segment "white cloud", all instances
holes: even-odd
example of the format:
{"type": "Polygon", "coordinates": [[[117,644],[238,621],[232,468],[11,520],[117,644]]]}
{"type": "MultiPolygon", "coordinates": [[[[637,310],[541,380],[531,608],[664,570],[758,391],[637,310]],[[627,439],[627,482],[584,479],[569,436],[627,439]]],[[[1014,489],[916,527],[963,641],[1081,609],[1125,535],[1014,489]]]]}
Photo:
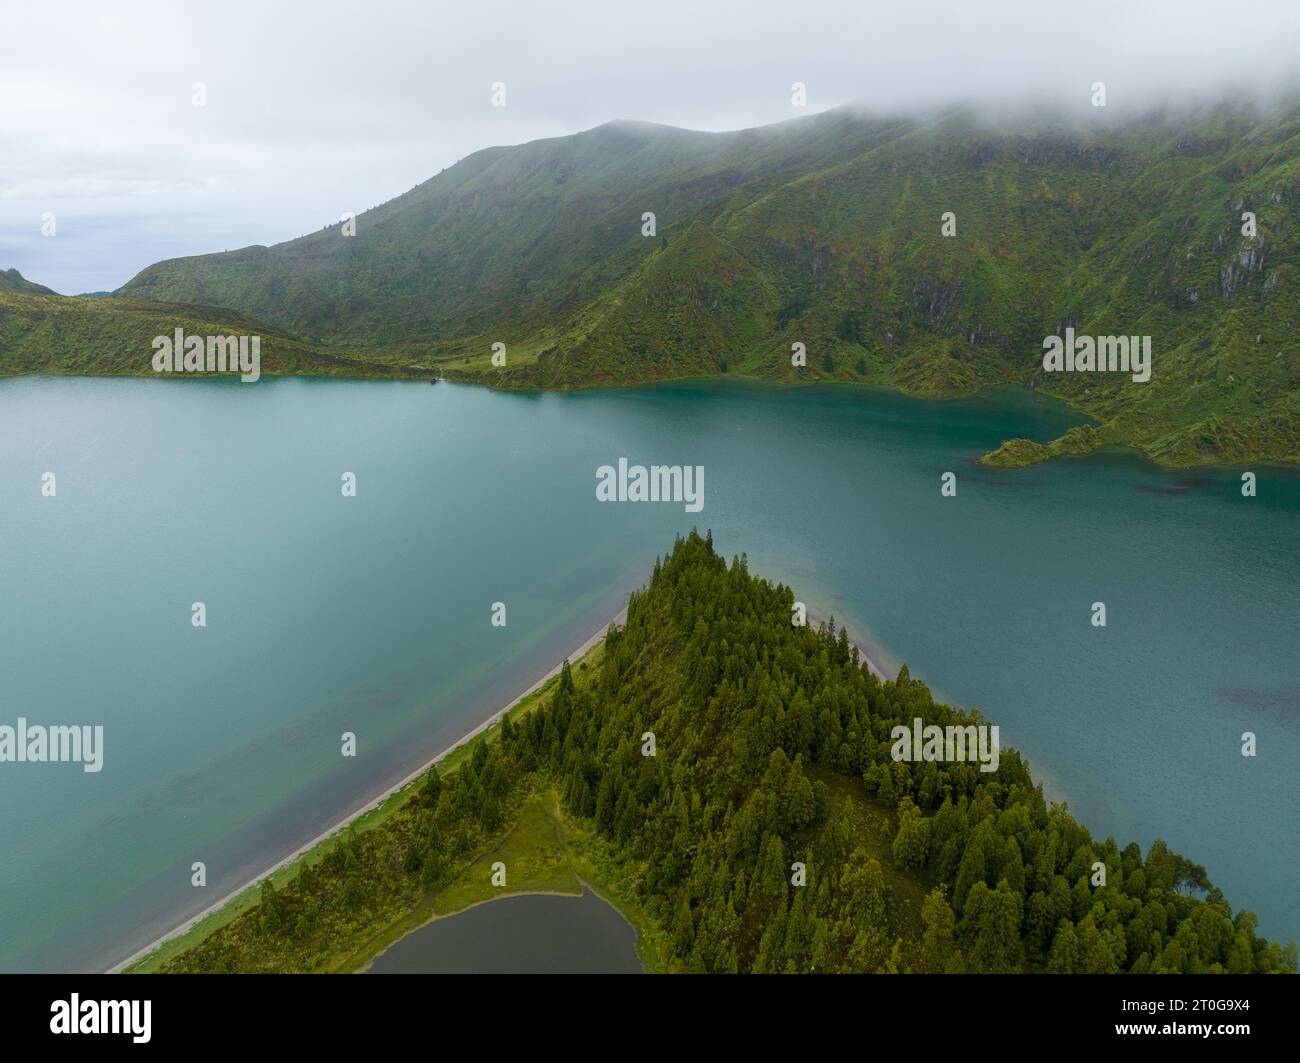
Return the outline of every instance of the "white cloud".
{"type": "Polygon", "coordinates": [[[883,111],[978,101],[1082,100],[1093,80],[1107,81],[1109,105],[1209,95],[1229,83],[1270,90],[1290,76],[1300,35],[1300,6],[1289,0],[1118,2],[864,0],[657,0],[640,4],[487,0],[478,4],[407,2],[143,2],[114,6],[54,1],[9,10],[0,55],[0,263],[60,290],[116,287],[156,258],[287,239],[389,199],[481,147],[570,133],[615,118],[634,118],[704,129],[735,128],[790,118],[789,85],[807,82],[810,112],[856,100],[883,111]],[[59,237],[39,238],[40,216],[47,209],[60,214],[59,237]],[[488,106],[493,81],[507,82],[508,107],[488,106]],[[207,107],[190,105],[194,81],[207,85],[207,107]]]}

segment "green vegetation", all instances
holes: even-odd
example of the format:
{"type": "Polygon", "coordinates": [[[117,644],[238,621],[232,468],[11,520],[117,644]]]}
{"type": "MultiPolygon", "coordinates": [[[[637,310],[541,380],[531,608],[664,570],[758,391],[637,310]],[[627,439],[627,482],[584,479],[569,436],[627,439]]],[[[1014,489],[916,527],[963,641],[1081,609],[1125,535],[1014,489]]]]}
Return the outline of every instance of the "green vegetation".
{"type": "Polygon", "coordinates": [[[984,464],[1001,467],[1019,467],[1031,465],[1057,457],[1090,453],[1105,444],[1105,434],[1094,426],[1082,425],[1070,429],[1049,443],[1044,444],[1024,439],[1007,440],[995,451],[983,457],[984,464]]]}
{"type": "MultiPolygon", "coordinates": [[[[724,373],[803,381],[865,381],[927,395],[963,394],[993,383],[1034,384],[1096,418],[1097,432],[1056,445],[1015,445],[988,458],[994,464],[1022,464],[1101,445],[1129,445],[1168,465],[1300,460],[1300,355],[1293,340],[1300,313],[1300,103],[1267,111],[1229,101],[1210,109],[1129,116],[1098,108],[1085,123],[1052,116],[993,123],[960,109],[924,117],[882,119],[843,109],[760,129],[704,133],[619,121],[580,134],[477,152],[399,197],[358,216],[356,235],[344,238],[336,225],[279,245],[160,262],[143,270],[108,301],[139,314],[164,304],[229,308],[280,330],[281,372],[434,372],[502,387],[567,388],[724,373]],[[1151,335],[1154,366],[1150,382],[1136,385],[1123,373],[1042,373],[1042,338],[1071,324],[1082,335],[1151,335]],[[790,365],[793,342],[806,344],[807,366],[790,365]],[[507,344],[506,366],[491,365],[491,345],[507,344]],[[640,234],[645,211],[656,213],[655,237],[640,234]],[[940,234],[945,213],[955,214],[956,235],[940,234]],[[1242,234],[1245,212],[1255,214],[1255,235],[1242,234]]],[[[0,367],[8,371],[139,372],[138,329],[79,298],[63,317],[33,336],[33,307],[0,301],[0,367]]]]}
{"type": "Polygon", "coordinates": [[[581,892],[581,884],[568,859],[562,839],[562,828],[553,795],[540,793],[526,801],[516,821],[500,843],[470,864],[440,896],[437,911],[454,912],[508,893],[552,893],[577,894],[581,892]],[[503,889],[491,885],[491,865],[499,861],[505,863],[509,870],[507,887],[503,889]]]}
{"type": "Polygon", "coordinates": [[[192,335],[244,335],[261,337],[261,371],[264,375],[401,376],[429,377],[429,370],[352,355],[342,350],[305,343],[237,312],[213,307],[159,303],[136,300],[34,293],[33,289],[9,289],[0,283],[0,376],[37,372],[73,375],[125,375],[158,377],[152,367],[154,336],[171,335],[177,327],[192,335]]]}
{"type": "Polygon", "coordinates": [[[935,703],[926,687],[902,669],[896,681],[880,682],[832,622],[815,631],[790,625],[792,592],[749,575],[744,556],[728,564],[694,532],[657,565],[646,589],[632,596],[624,628],[611,628],[599,656],[563,671],[552,685],[466,749],[456,767],[430,772],[380,824],[339,837],[320,861],[303,863],[288,883],[264,886],[260,902],[161,966],[164,971],[350,971],[428,917],[488,898],[487,869],[496,858],[506,861],[511,887],[571,891],[577,878],[592,884],[639,926],[647,967],[663,971],[774,972],[832,971],[1293,972],[1297,950],[1256,936],[1254,915],[1234,911],[1201,868],[1156,841],[1144,857],[1137,845],[1096,840],[1060,806],[1049,807],[1017,752],[1003,748],[998,771],[985,774],[972,762],[895,762],[890,755],[893,726],[977,724],[981,717],[935,703]],[[645,732],[656,735],[656,756],[641,755],[645,732]],[[790,882],[794,862],[806,865],[806,885],[790,882]]]}
{"type": "Polygon", "coordinates": [[[561,817],[553,794],[539,792],[528,798],[500,843],[473,861],[448,885],[430,894],[412,910],[386,926],[371,938],[365,941],[341,962],[338,970],[362,969],[377,954],[430,919],[459,912],[477,904],[520,893],[543,893],[579,895],[582,884],[575,874],[562,841],[561,817]],[[494,887],[491,881],[491,867],[497,861],[505,862],[509,870],[508,887],[494,887]]]}
{"type": "Polygon", "coordinates": [[[56,294],[49,288],[29,281],[22,276],[18,270],[13,268],[6,270],[0,270],[0,292],[14,292],[51,295],[56,294]]]}

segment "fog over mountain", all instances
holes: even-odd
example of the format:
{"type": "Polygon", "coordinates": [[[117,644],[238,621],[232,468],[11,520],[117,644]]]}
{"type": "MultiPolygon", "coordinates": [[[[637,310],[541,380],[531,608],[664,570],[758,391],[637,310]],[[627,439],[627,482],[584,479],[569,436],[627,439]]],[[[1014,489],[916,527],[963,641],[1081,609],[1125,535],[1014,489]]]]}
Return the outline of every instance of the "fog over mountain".
{"type": "Polygon", "coordinates": [[[1052,4],[1023,0],[979,4],[753,0],[702,5],[673,0],[648,6],[573,2],[543,7],[513,1],[483,6],[399,2],[359,8],[339,3],[138,3],[122,10],[66,1],[9,10],[0,95],[0,265],[62,292],[113,290],[157,260],[286,240],[389,200],[480,148],[568,134],[622,117],[710,131],[772,123],[852,103],[877,113],[913,113],[971,101],[1003,114],[1049,106],[1082,121],[1109,120],[1142,108],[1289,91],[1300,32],[1300,6],[1281,0],[1246,0],[1228,7],[1208,2],[1052,4]],[[1088,100],[1094,81],[1107,84],[1107,110],[1095,114],[1088,100]],[[806,84],[807,108],[792,106],[793,83],[806,84]],[[506,107],[492,107],[492,85],[505,84],[506,107]],[[57,236],[42,237],[42,219],[53,213],[57,236]],[[205,106],[194,106],[195,83],[202,82],[205,106]]]}

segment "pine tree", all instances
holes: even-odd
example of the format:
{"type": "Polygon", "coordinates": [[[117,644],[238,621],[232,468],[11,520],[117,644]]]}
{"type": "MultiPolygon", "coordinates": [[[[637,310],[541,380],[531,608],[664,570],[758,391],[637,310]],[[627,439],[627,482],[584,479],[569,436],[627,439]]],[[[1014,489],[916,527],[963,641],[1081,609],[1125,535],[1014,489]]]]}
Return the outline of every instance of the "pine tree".
{"type": "Polygon", "coordinates": [[[947,901],[942,887],[937,887],[927,895],[922,907],[922,917],[925,927],[922,937],[922,961],[928,971],[943,972],[952,956],[955,925],[955,916],[947,901]]]}
{"type": "Polygon", "coordinates": [[[425,776],[420,793],[421,799],[425,805],[431,808],[436,806],[442,791],[442,781],[436,766],[431,766],[425,776]]]}
{"type": "Polygon", "coordinates": [[[899,827],[892,845],[893,858],[897,866],[906,869],[918,869],[924,867],[928,857],[930,830],[930,821],[922,816],[920,810],[914,806],[909,801],[899,816],[899,827]]]}
{"type": "Polygon", "coordinates": [[[984,883],[985,877],[985,865],[983,847],[978,836],[973,836],[968,844],[960,863],[954,888],[954,906],[957,912],[964,914],[967,897],[973,887],[977,884],[984,883]]]}
{"type": "Polygon", "coordinates": [[[1061,924],[1056,933],[1049,956],[1048,970],[1053,973],[1068,974],[1080,971],[1080,945],[1073,925],[1067,918],[1061,924]]]}

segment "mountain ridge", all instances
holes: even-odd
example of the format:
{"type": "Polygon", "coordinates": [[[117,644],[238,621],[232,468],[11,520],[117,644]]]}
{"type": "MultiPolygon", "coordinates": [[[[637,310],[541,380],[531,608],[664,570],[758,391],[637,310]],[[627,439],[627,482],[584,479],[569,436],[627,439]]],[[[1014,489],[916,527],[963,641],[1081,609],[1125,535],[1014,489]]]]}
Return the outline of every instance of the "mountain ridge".
{"type": "Polygon", "coordinates": [[[0,270],[0,292],[15,292],[28,294],[57,295],[52,289],[28,280],[15,268],[10,268],[6,270],[0,270]]]}

